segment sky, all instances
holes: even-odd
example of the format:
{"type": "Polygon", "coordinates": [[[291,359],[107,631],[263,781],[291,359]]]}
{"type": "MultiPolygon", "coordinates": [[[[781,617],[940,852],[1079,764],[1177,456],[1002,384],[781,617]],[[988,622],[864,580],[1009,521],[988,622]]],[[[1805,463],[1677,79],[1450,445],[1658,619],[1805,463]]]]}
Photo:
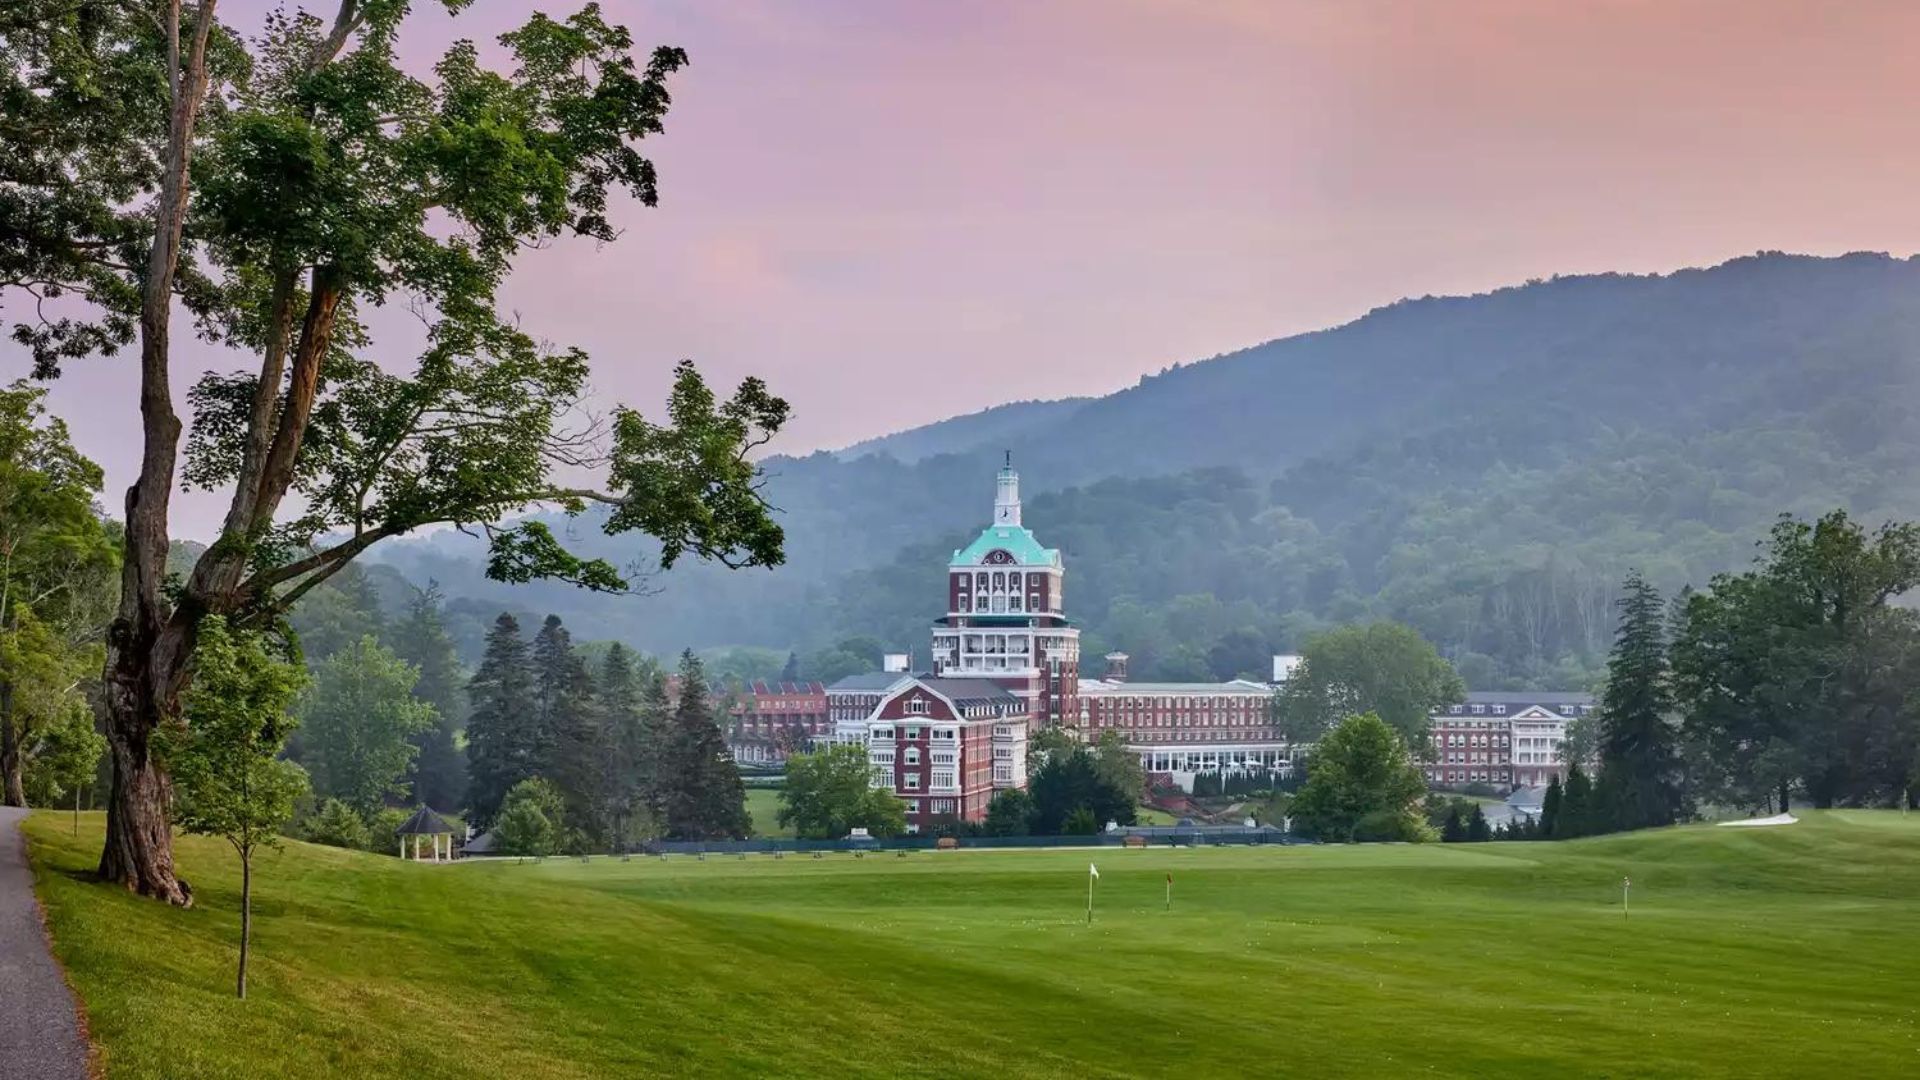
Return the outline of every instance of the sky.
{"type": "MultiPolygon", "coordinates": [[[[1558,273],[1673,270],[1766,249],[1821,253],[1920,250],[1920,66],[1908,58],[1920,34],[1920,5],[1903,0],[1816,4],[1778,0],[1193,0],[923,0],[605,0],[608,18],[630,26],[642,47],[673,43],[689,50],[665,133],[642,144],[661,172],[659,207],[621,206],[618,243],[563,242],[523,258],[504,300],[537,335],[590,352],[597,398],[657,411],[674,361],[691,357],[718,384],[759,374],[795,408],[774,449],[803,454],[1012,400],[1112,392],[1167,366],[1346,321],[1403,296],[1474,292],[1558,273]]],[[[73,364],[50,402],[108,472],[113,505],[138,462],[132,357],[73,364]]],[[[533,5],[481,0],[455,20],[422,1],[402,51],[423,70],[454,37],[492,38],[533,5]]],[[[205,536],[218,519],[211,496],[180,500],[175,532],[205,536]]],[[[237,359],[188,343],[175,350],[183,406],[187,376],[237,359]]],[[[249,29],[267,5],[223,0],[230,22],[249,29]]],[[[0,377],[25,373],[24,355],[0,345],[0,377]]]]}

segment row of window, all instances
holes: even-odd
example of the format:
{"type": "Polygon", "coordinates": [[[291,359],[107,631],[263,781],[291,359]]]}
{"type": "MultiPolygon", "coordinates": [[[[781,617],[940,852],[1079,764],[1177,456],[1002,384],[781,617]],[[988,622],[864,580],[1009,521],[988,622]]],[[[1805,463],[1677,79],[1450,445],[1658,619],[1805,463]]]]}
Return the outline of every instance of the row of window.
{"type": "MultiPolygon", "coordinates": [[[[1024,574],[1019,570],[1010,571],[976,572],[972,577],[971,584],[975,592],[988,591],[1020,591],[1023,587],[1037,589],[1044,587],[1044,572],[1031,572],[1024,574]]],[[[968,575],[962,573],[955,576],[956,583],[961,590],[966,590],[970,585],[968,575]]]]}
{"type": "Polygon", "coordinates": [[[1477,747],[1488,746],[1494,746],[1505,747],[1509,745],[1509,736],[1501,735],[1473,734],[1469,736],[1456,733],[1445,736],[1443,741],[1445,746],[1473,746],[1477,747]]]}
{"type": "MultiPolygon", "coordinates": [[[[1509,706],[1505,704],[1477,704],[1465,705],[1457,704],[1449,707],[1449,714],[1454,715],[1470,714],[1475,715],[1484,715],[1490,713],[1497,716],[1504,716],[1508,714],[1509,706]]],[[[1555,707],[1554,711],[1567,716],[1578,716],[1590,711],[1592,706],[1588,705],[1574,704],[1555,707]]]]}

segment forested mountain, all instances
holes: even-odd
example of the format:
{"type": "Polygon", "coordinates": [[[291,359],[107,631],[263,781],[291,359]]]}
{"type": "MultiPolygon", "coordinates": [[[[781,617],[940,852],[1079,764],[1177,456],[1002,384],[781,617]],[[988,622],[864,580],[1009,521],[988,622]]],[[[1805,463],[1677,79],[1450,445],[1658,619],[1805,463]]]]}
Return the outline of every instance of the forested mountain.
{"type": "Polygon", "coordinates": [[[939,454],[963,453],[1027,435],[1051,426],[1063,427],[1090,398],[1071,398],[1014,402],[857,443],[836,453],[843,461],[878,454],[910,465],[939,454]]]}
{"type": "MultiPolygon", "coordinates": [[[[1764,253],[1700,271],[1558,278],[1476,296],[1399,301],[1346,325],[1171,369],[1112,396],[1076,403],[1066,425],[1053,403],[1027,403],[993,418],[972,447],[905,463],[885,453],[771,459],[769,491],[789,532],[789,565],[771,573],[676,569],[643,598],[593,598],[556,586],[502,587],[482,581],[467,540],[454,533],[396,546],[383,556],[411,579],[438,578],[455,602],[560,612],[582,638],[617,637],[654,652],[735,642],[804,649],[855,632],[922,647],[947,554],[985,521],[1000,450],[1012,448],[1028,494],[1027,523],[1068,559],[1068,608],[1095,650],[1128,649],[1141,676],[1234,675],[1319,625],[1376,615],[1408,620],[1459,662],[1472,685],[1581,683],[1596,669],[1612,619],[1609,603],[1622,572],[1637,565],[1665,589],[1744,562],[1777,513],[1846,507],[1865,520],[1920,515],[1920,262],[1864,254],[1831,259],[1764,253]]],[[[949,422],[937,440],[950,443],[989,413],[949,422]]],[[[649,553],[593,537],[605,553],[643,561],[649,553]]],[[[907,432],[895,443],[910,457],[935,444],[907,432]]]]}

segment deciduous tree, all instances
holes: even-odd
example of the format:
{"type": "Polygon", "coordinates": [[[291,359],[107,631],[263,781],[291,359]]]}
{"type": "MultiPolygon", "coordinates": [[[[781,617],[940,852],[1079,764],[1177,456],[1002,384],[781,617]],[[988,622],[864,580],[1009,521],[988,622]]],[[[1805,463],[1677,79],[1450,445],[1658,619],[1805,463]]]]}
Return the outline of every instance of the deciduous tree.
{"type": "Polygon", "coordinates": [[[1309,639],[1302,651],[1302,661],[1275,697],[1276,717],[1294,742],[1311,742],[1348,717],[1370,712],[1389,724],[1412,748],[1425,747],[1430,715],[1464,699],[1465,687],[1459,675],[1424,638],[1408,627],[1391,621],[1344,627],[1309,639]]]}
{"type": "Polygon", "coordinates": [[[306,679],[299,666],[272,655],[259,635],[230,631],[223,616],[212,616],[201,625],[195,683],[184,699],[184,725],[167,730],[162,750],[176,785],[175,823],[187,832],[223,837],[234,847],[242,867],[240,950],[236,984],[237,996],[245,999],[251,931],[252,857],[258,848],[279,846],[279,828],[291,817],[296,799],[307,789],[306,774],[296,765],[278,757],[293,720],[287,712],[306,679]]]}
{"type": "Polygon", "coordinates": [[[1311,774],[1290,806],[1293,828],[1304,835],[1331,842],[1366,840],[1418,841],[1432,838],[1432,830],[1423,821],[1418,805],[1427,788],[1402,736],[1376,714],[1364,713],[1346,718],[1324,736],[1315,747],[1311,774]]]}
{"type": "Polygon", "coordinates": [[[437,584],[431,581],[426,588],[414,591],[404,616],[390,628],[389,637],[394,654],[420,671],[413,689],[414,698],[434,708],[435,724],[414,736],[416,752],[409,767],[408,784],[414,802],[446,810],[461,806],[466,787],[465,762],[457,740],[466,712],[463,672],[451,637],[447,631],[441,613],[442,597],[437,584]]]}
{"type": "Polygon", "coordinates": [[[889,790],[873,786],[871,763],[863,746],[842,743],[825,745],[812,752],[796,754],[788,759],[777,818],[779,825],[793,829],[803,839],[844,839],[854,828],[865,828],[871,835],[883,837],[902,834],[906,827],[903,804],[889,790]]]}
{"type": "Polygon", "coordinates": [[[404,777],[416,751],[412,739],[438,722],[432,707],[412,696],[419,672],[369,636],[322,662],[301,707],[303,759],[319,796],[341,799],[364,816],[381,809],[389,797],[405,795],[404,777]]]}
{"type": "Polygon", "coordinates": [[[149,753],[152,733],[176,714],[205,618],[226,615],[237,627],[262,628],[376,542],[440,522],[487,533],[490,575],[514,582],[549,576],[608,591],[627,586],[618,567],[571,553],[544,523],[494,524],[533,507],[603,508],[602,529],[655,536],[663,568],[687,553],[739,566],[780,562],[782,537],[758,491],[750,453],[784,423],[788,408],[754,379],[720,401],[687,362],[677,369],[664,425],[623,408],[578,424],[588,365],[578,349],[547,349],[499,307],[496,292],[519,251],[567,235],[612,242],[611,200],[657,201],[656,173],[635,144],[660,130],[683,51],[663,47],[637,62],[631,36],[590,5],[560,21],[539,13],[497,40],[507,70],[490,71],[475,43],[455,41],[421,79],[398,55],[406,4],[338,0],[330,17],[276,12],[251,49],[217,24],[215,1],[91,4],[83,21],[59,0],[30,0],[0,24],[0,79],[22,122],[0,125],[0,160],[23,197],[0,202],[1,286],[90,300],[97,318],[15,320],[43,375],[78,357],[139,341],[143,453],[127,499],[121,604],[109,631],[105,704],[115,775],[100,874],[137,892],[182,904],[166,821],[168,779],[149,753]],[[209,374],[191,389],[194,423],[182,465],[169,319],[180,299],[204,337],[255,354],[256,371],[209,374]],[[177,480],[228,494],[222,530],[177,591],[165,586],[170,496],[177,480]],[[367,310],[402,299],[431,327],[412,371],[376,353],[367,310]],[[590,468],[605,471],[597,489],[559,479],[590,468]]]}

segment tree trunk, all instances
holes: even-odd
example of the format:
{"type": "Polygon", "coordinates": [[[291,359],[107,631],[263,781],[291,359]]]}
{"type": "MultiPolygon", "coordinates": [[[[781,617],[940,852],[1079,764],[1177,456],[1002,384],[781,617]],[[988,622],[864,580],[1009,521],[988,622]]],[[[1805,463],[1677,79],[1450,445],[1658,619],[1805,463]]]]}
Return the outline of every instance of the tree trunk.
{"type": "Polygon", "coordinates": [[[191,628],[199,613],[188,612],[182,629],[169,625],[162,588],[169,545],[168,510],[182,425],[173,409],[170,375],[170,317],[190,188],[190,160],[208,77],[206,57],[216,0],[201,0],[185,56],[181,55],[181,5],[171,6],[167,28],[170,114],[167,146],[155,209],[154,232],[143,279],[140,321],[140,395],[142,454],[139,471],[126,496],[121,598],[108,634],[104,687],[106,731],[113,768],[106,837],[98,869],[101,878],[121,883],[132,892],[182,906],[190,905],[191,891],[174,877],[168,819],[169,787],[149,752],[151,734],[176,696],[191,628]]]}
{"type": "MultiPolygon", "coordinates": [[[[174,699],[177,672],[158,662],[159,643],[175,636],[176,630],[153,635],[153,646],[134,639],[126,618],[117,619],[109,631],[109,651],[103,696],[106,709],[106,734],[114,773],[107,803],[107,830],[97,874],[104,880],[120,883],[131,892],[184,907],[191,905],[191,889],[174,875],[169,820],[170,784],[151,755],[150,740],[163,715],[164,704],[174,699]]],[[[175,655],[176,642],[164,655],[175,655]]]]}
{"type": "Polygon", "coordinates": [[[250,852],[245,850],[242,854],[243,886],[242,891],[241,936],[237,980],[237,998],[244,1000],[246,996],[247,980],[247,969],[249,954],[251,923],[250,897],[251,892],[250,852]]]}
{"type": "Polygon", "coordinates": [[[1789,781],[1782,780],[1779,784],[1778,792],[1779,812],[1783,814],[1789,813],[1789,781]]]}
{"type": "Polygon", "coordinates": [[[26,807],[23,777],[23,750],[13,716],[12,685],[0,680],[0,776],[4,790],[0,794],[0,805],[11,807],[26,807]]]}

